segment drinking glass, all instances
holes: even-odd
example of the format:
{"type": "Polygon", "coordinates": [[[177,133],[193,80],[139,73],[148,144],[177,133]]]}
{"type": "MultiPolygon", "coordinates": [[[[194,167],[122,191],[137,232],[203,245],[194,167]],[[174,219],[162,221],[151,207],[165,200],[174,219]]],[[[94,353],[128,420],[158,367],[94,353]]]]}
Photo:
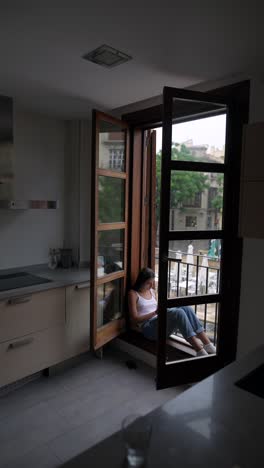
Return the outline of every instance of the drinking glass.
{"type": "Polygon", "coordinates": [[[145,417],[138,414],[131,414],[124,419],[122,423],[122,429],[123,437],[126,449],[126,455],[127,461],[129,466],[134,467],[138,467],[144,465],[147,459],[148,452],[152,430],[152,426],[150,421],[145,417]]]}

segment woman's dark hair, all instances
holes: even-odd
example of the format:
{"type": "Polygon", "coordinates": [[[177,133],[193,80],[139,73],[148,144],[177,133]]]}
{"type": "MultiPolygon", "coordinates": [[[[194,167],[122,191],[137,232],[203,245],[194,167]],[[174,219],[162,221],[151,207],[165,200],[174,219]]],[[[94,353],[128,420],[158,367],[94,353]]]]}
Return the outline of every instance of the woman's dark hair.
{"type": "Polygon", "coordinates": [[[139,273],[137,278],[133,287],[133,290],[138,291],[139,291],[143,284],[150,279],[154,279],[155,277],[155,275],[152,269],[148,268],[143,268],[139,273]]]}

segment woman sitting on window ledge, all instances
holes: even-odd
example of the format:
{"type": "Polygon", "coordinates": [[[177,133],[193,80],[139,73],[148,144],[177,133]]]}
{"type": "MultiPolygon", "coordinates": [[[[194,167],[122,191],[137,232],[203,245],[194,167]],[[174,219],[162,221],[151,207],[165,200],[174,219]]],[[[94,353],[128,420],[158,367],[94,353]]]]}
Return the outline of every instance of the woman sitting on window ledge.
{"type": "MultiPolygon", "coordinates": [[[[129,309],[130,317],[134,324],[141,328],[144,336],[148,339],[153,340],[157,340],[158,324],[158,320],[157,302],[154,289],[154,272],[148,268],[143,268],[140,272],[133,287],[129,292],[129,309]]],[[[216,350],[215,346],[211,343],[196,315],[191,306],[184,306],[167,309],[167,337],[179,330],[183,336],[193,347],[197,351],[197,356],[201,356],[209,354],[214,354],[216,350]]]]}

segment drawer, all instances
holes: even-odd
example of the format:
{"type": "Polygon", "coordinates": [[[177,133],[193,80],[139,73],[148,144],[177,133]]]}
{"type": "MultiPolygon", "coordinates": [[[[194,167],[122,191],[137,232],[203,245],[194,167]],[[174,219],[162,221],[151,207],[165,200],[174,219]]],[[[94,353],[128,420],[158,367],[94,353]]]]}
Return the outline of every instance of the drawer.
{"type": "Polygon", "coordinates": [[[0,387],[32,374],[61,361],[64,359],[65,347],[65,330],[64,326],[59,326],[48,329],[16,339],[5,342],[0,344],[0,360],[1,364],[0,371],[0,387]]]}
{"type": "Polygon", "coordinates": [[[33,295],[23,295],[0,302],[0,343],[18,337],[37,331],[41,330],[61,324],[65,324],[65,288],[59,288],[32,294],[33,295]]]}

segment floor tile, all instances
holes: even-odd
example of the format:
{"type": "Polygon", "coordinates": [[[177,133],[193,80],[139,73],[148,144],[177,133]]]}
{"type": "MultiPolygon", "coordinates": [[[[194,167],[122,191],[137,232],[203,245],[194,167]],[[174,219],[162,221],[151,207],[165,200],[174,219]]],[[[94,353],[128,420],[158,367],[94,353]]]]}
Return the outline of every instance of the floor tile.
{"type": "Polygon", "coordinates": [[[127,361],[132,358],[117,350],[107,350],[102,361],[88,355],[86,361],[57,375],[32,382],[0,399],[0,467],[11,468],[22,467],[54,468],[92,446],[119,429],[124,417],[131,413],[145,414],[177,395],[183,389],[175,388],[159,391],[155,391],[155,370],[140,361],[133,360],[137,368],[131,370],[127,365],[127,361]]]}
{"type": "Polygon", "coordinates": [[[51,452],[50,447],[46,444],[37,447],[31,451],[22,456],[18,456],[9,463],[3,466],[2,468],[57,468],[61,466],[61,462],[55,454],[51,452]]]}

